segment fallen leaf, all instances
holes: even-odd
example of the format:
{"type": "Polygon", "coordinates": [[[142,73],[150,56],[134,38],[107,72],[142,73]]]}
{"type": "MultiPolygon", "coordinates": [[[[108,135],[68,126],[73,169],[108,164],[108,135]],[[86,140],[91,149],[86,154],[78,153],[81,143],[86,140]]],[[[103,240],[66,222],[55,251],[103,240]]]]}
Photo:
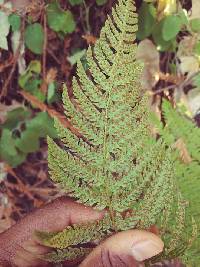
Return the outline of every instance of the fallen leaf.
{"type": "Polygon", "coordinates": [[[164,81],[168,83],[179,84],[184,81],[185,77],[184,79],[184,76],[178,76],[173,74],[167,73],[165,73],[159,72],[159,79],[164,81]]]}
{"type": "Polygon", "coordinates": [[[13,8],[14,8],[18,10],[24,9],[26,7],[30,4],[31,0],[11,0],[13,8]]]}
{"type": "Polygon", "coordinates": [[[192,8],[191,12],[192,10],[191,14],[190,19],[200,18],[200,1],[198,0],[192,0],[192,8]]]}
{"type": "Polygon", "coordinates": [[[197,41],[196,36],[194,36],[190,35],[192,36],[187,36],[183,37],[179,44],[178,48],[177,55],[179,58],[183,56],[190,56],[194,54],[194,48],[195,46],[197,41]]]}
{"type": "MultiPolygon", "coordinates": [[[[24,56],[25,52],[25,47],[24,42],[22,45],[21,43],[21,48],[19,54],[17,62],[18,64],[18,68],[19,74],[21,74],[25,72],[26,68],[26,64],[24,56]]],[[[14,53],[16,53],[18,49],[21,36],[21,35],[20,31],[14,31],[16,32],[12,33],[11,42],[12,40],[12,48],[14,53]]]]}
{"type": "Polygon", "coordinates": [[[189,91],[187,95],[187,105],[189,109],[192,114],[192,116],[195,116],[200,109],[200,88],[196,88],[194,89],[189,91]]]}
{"type": "Polygon", "coordinates": [[[156,48],[156,47],[153,43],[153,42],[148,39],[146,39],[141,42],[140,43],[137,50],[136,58],[144,63],[144,68],[142,77],[141,82],[142,80],[142,85],[143,89],[147,90],[151,90],[159,80],[159,76],[158,74],[160,70],[159,65],[159,53],[156,48]]]}
{"type": "Polygon", "coordinates": [[[159,21],[160,20],[164,17],[168,15],[172,14],[177,11],[176,10],[177,5],[176,0],[157,0],[157,15],[158,13],[157,17],[159,21]]]}
{"type": "Polygon", "coordinates": [[[40,88],[40,89],[43,93],[45,96],[48,92],[48,88],[49,84],[53,83],[55,81],[57,74],[57,70],[54,68],[50,68],[47,73],[45,79],[44,79],[42,84],[40,88]]]}
{"type": "Polygon", "coordinates": [[[86,52],[86,49],[82,49],[84,50],[79,50],[74,53],[70,56],[67,57],[67,60],[71,63],[69,64],[74,65],[85,56],[86,52]]]}
{"type": "Polygon", "coordinates": [[[6,180],[7,174],[7,172],[5,170],[5,163],[4,162],[0,162],[0,184],[5,178],[6,180]]]}
{"type": "Polygon", "coordinates": [[[188,73],[188,76],[190,76],[197,72],[199,69],[199,61],[197,57],[193,56],[181,56],[183,57],[179,57],[180,61],[181,61],[180,66],[181,73],[184,74],[188,73]]]}
{"type": "MultiPolygon", "coordinates": [[[[0,34],[1,32],[0,37],[0,48],[7,50],[8,50],[7,36],[8,36],[10,28],[10,24],[8,18],[8,14],[4,13],[5,12],[0,11],[0,34]]],[[[11,8],[11,4],[10,3],[6,3],[4,4],[4,1],[2,0],[0,0],[0,5],[1,3],[2,5],[3,3],[6,8],[11,8]]]]}
{"type": "Polygon", "coordinates": [[[47,85],[48,85],[53,82],[55,81],[57,74],[57,70],[54,68],[50,68],[47,73],[45,81],[46,81],[47,85]]]}
{"type": "Polygon", "coordinates": [[[82,38],[85,39],[88,45],[94,45],[96,43],[97,39],[95,36],[88,34],[84,35],[82,35],[82,38]]]}
{"type": "Polygon", "coordinates": [[[0,193],[0,233],[4,232],[6,230],[12,226],[14,222],[11,218],[12,208],[11,203],[10,203],[7,195],[2,193],[0,193]]]}

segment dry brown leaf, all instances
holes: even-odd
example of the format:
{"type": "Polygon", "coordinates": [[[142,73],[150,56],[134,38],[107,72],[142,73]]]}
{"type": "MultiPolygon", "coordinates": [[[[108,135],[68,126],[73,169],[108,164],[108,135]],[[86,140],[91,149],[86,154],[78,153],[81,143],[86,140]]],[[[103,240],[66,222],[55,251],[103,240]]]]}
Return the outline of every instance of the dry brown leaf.
{"type": "Polygon", "coordinates": [[[176,0],[157,0],[157,15],[158,13],[157,17],[159,21],[160,20],[167,15],[169,15],[175,12],[176,12],[177,5],[176,0]]]}
{"type": "Polygon", "coordinates": [[[57,70],[54,68],[50,68],[47,73],[45,80],[47,84],[48,85],[53,82],[55,81],[57,74],[57,70]]]}
{"type": "Polygon", "coordinates": [[[4,194],[0,193],[0,233],[4,232],[6,230],[12,226],[14,222],[11,218],[12,208],[11,203],[10,203],[8,198],[6,194],[4,194]]]}
{"type": "Polygon", "coordinates": [[[0,184],[5,178],[6,180],[7,174],[7,173],[5,169],[5,163],[4,162],[0,162],[0,184]]]}
{"type": "Polygon", "coordinates": [[[159,80],[159,76],[158,73],[160,72],[159,63],[160,59],[159,57],[159,53],[157,50],[155,45],[148,39],[146,39],[141,42],[140,43],[137,50],[136,58],[144,63],[144,68],[142,78],[142,85],[143,89],[147,90],[151,90],[159,80]]]}
{"type": "Polygon", "coordinates": [[[173,146],[174,148],[178,149],[180,156],[181,160],[186,164],[188,164],[192,162],[192,159],[187,149],[186,144],[185,144],[183,139],[181,138],[179,138],[175,143],[173,146]]]}
{"type": "Polygon", "coordinates": [[[13,8],[17,9],[18,10],[23,9],[29,5],[31,1],[29,0],[11,0],[11,1],[13,8]]]}
{"type": "Polygon", "coordinates": [[[195,89],[189,91],[187,95],[187,106],[192,115],[193,118],[196,115],[200,108],[200,90],[199,88],[195,88],[195,89]]]}
{"type": "MultiPolygon", "coordinates": [[[[160,107],[161,103],[161,96],[159,94],[155,95],[149,94],[148,104],[150,108],[150,109],[156,116],[160,121],[161,119],[161,111],[160,107]]],[[[152,136],[156,138],[157,134],[158,134],[158,130],[153,123],[150,125],[150,129],[152,136]]]]}
{"type": "Polygon", "coordinates": [[[55,81],[57,74],[57,70],[54,68],[50,68],[47,73],[45,79],[44,79],[40,89],[46,96],[48,89],[48,85],[53,82],[55,81]]]}
{"type": "Polygon", "coordinates": [[[180,66],[181,73],[184,74],[188,73],[188,76],[190,76],[199,71],[199,61],[197,57],[193,56],[181,56],[183,57],[179,57],[180,61],[181,61],[180,66]]]}
{"type": "Polygon", "coordinates": [[[165,73],[159,72],[158,75],[160,80],[162,80],[168,83],[179,84],[184,81],[185,77],[183,76],[179,76],[167,73],[165,73]]]}
{"type": "Polygon", "coordinates": [[[192,36],[192,35],[190,36],[184,36],[180,42],[178,47],[177,56],[180,57],[185,56],[189,56],[193,55],[194,51],[194,47],[196,44],[197,40],[196,36],[192,36]]]}
{"type": "Polygon", "coordinates": [[[200,18],[200,1],[198,0],[192,0],[192,13],[190,18],[192,19],[196,18],[200,18]]]}
{"type": "Polygon", "coordinates": [[[97,39],[95,36],[88,34],[84,35],[82,35],[82,38],[86,40],[88,45],[94,45],[96,43],[97,39]]]}

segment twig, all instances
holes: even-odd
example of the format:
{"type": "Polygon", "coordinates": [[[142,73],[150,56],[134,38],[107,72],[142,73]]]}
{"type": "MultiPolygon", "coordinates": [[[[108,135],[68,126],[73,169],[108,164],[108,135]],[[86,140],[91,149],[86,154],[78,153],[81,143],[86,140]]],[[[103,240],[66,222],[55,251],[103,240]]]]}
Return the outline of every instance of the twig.
{"type": "Polygon", "coordinates": [[[10,54],[8,59],[1,64],[0,65],[0,73],[4,71],[6,68],[10,67],[13,63],[13,55],[10,54]]]}
{"type": "Polygon", "coordinates": [[[90,20],[89,22],[90,18],[90,13],[89,15],[90,11],[90,6],[87,6],[85,0],[83,0],[83,4],[85,9],[85,15],[86,29],[87,33],[91,33],[90,20]]]}
{"type": "Polygon", "coordinates": [[[46,68],[46,64],[47,48],[47,37],[48,39],[47,32],[47,22],[46,13],[46,9],[44,8],[43,16],[43,20],[44,36],[43,50],[42,59],[42,75],[43,79],[42,84],[40,90],[41,88],[42,94],[43,92],[45,96],[47,93],[47,89],[48,91],[47,86],[49,85],[47,85],[46,68]]]}
{"type": "Polygon", "coordinates": [[[167,91],[171,89],[174,89],[179,86],[175,84],[176,85],[171,85],[160,89],[155,91],[154,93],[153,91],[153,95],[155,95],[161,93],[165,91],[167,91]]]}
{"type": "Polygon", "coordinates": [[[48,113],[50,117],[55,118],[57,118],[63,126],[67,128],[74,134],[79,138],[80,138],[90,145],[92,144],[84,137],[82,133],[80,133],[79,129],[75,128],[71,123],[64,115],[53,109],[48,107],[47,105],[40,101],[34,96],[24,91],[20,91],[19,93],[28,101],[33,105],[40,109],[41,111],[46,112],[48,113]]]}
{"type": "Polygon", "coordinates": [[[162,88],[153,92],[153,95],[157,95],[156,94],[164,92],[164,91],[177,88],[182,89],[188,85],[191,84],[191,83],[195,76],[196,77],[199,73],[200,75],[200,71],[197,71],[182,82],[178,84],[171,85],[164,88],[162,88]]]}
{"type": "Polygon", "coordinates": [[[44,19],[43,23],[44,27],[43,25],[44,29],[44,37],[43,52],[43,81],[47,80],[46,79],[46,62],[47,46],[47,37],[48,39],[47,32],[47,20],[46,13],[46,9],[44,9],[44,19]]]}
{"type": "Polygon", "coordinates": [[[190,84],[195,77],[199,74],[200,74],[200,71],[198,71],[196,72],[190,76],[184,81],[182,82],[184,83],[180,84],[182,88],[190,84]]]}
{"type": "Polygon", "coordinates": [[[58,65],[60,65],[60,61],[59,60],[54,53],[50,48],[47,48],[47,51],[49,54],[55,61],[58,65]]]}
{"type": "Polygon", "coordinates": [[[6,95],[7,93],[8,87],[11,81],[17,65],[18,59],[20,55],[21,49],[23,43],[24,35],[25,22],[25,18],[22,19],[22,24],[20,32],[21,33],[20,36],[19,43],[13,59],[13,65],[8,77],[4,84],[3,89],[2,87],[2,91],[0,95],[0,98],[6,95]]]}

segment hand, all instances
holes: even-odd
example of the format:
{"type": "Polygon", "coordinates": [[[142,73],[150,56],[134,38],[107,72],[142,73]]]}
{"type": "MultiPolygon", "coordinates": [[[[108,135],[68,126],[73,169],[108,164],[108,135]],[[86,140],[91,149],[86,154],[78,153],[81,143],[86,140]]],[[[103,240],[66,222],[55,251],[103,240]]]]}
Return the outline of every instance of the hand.
{"type": "MultiPolygon", "coordinates": [[[[5,267],[13,266],[22,267],[49,266],[46,262],[41,261],[41,256],[52,250],[39,244],[34,237],[34,231],[36,230],[52,232],[56,231],[60,231],[72,224],[82,223],[95,220],[102,219],[104,215],[104,212],[100,212],[93,210],[93,209],[74,202],[70,199],[62,197],[28,215],[12,227],[0,235],[0,266],[5,267]]],[[[158,254],[163,250],[163,242],[155,235],[149,232],[136,230],[130,230],[128,231],[120,232],[109,238],[93,250],[89,255],[80,265],[80,267],[113,267],[111,266],[120,267],[139,267],[141,262],[158,254]]]]}

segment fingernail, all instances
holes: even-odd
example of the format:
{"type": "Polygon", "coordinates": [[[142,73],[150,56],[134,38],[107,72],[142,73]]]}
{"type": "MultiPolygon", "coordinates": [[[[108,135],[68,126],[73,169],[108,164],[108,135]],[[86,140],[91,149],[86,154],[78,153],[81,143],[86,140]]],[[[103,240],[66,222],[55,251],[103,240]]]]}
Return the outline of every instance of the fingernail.
{"type": "Polygon", "coordinates": [[[162,252],[164,244],[161,242],[158,243],[151,240],[145,240],[134,244],[132,248],[132,252],[134,257],[137,261],[143,261],[156,255],[162,252]]]}

